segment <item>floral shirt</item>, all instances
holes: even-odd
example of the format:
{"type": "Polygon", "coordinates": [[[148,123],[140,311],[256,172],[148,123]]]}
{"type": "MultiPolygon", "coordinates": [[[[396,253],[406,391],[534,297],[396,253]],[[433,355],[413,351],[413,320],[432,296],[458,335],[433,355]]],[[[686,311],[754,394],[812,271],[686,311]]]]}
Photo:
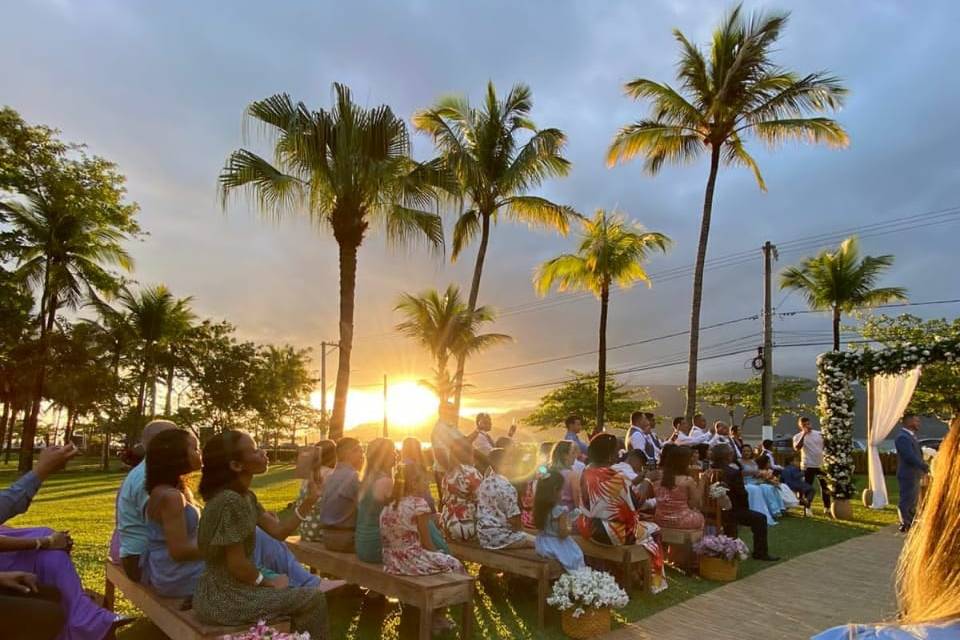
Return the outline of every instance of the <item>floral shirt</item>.
{"type": "Polygon", "coordinates": [[[420,515],[431,515],[431,509],[426,500],[418,496],[406,496],[394,505],[387,505],[380,514],[380,528],[383,551],[383,563],[385,572],[398,575],[427,575],[449,572],[464,572],[463,567],[459,560],[441,551],[432,551],[422,548],[417,520],[420,515]]]}
{"type": "Polygon", "coordinates": [[[502,549],[525,539],[524,533],[512,530],[509,519],[520,515],[517,492],[504,476],[492,472],[483,479],[477,492],[477,533],[481,546],[490,549],[502,549]]]}
{"type": "Polygon", "coordinates": [[[441,521],[448,538],[458,541],[467,541],[476,537],[477,491],[483,478],[474,467],[460,464],[447,471],[443,479],[443,506],[441,516],[441,521]]]}
{"type": "Polygon", "coordinates": [[[582,536],[605,544],[622,545],[635,543],[638,523],[637,514],[628,482],[624,475],[610,467],[600,467],[588,466],[580,476],[582,511],[584,516],[579,523],[582,536]]]}

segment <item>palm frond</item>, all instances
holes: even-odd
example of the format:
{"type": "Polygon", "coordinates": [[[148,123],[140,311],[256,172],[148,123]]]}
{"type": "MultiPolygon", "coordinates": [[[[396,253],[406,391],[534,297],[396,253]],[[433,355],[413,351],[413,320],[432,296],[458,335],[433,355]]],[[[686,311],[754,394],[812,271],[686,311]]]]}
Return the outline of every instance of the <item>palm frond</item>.
{"type": "Polygon", "coordinates": [[[238,189],[246,189],[263,210],[279,215],[286,209],[302,202],[304,185],[299,178],[286,174],[258,155],[245,149],[240,149],[230,155],[219,177],[222,207],[226,207],[229,194],[238,189]]]}
{"type": "Polygon", "coordinates": [[[664,162],[687,163],[694,161],[705,148],[702,135],[688,127],[665,124],[651,120],[641,120],[624,127],[617,133],[607,152],[607,164],[611,167],[620,162],[628,161],[642,155],[645,159],[645,170],[652,175],[658,173],[664,162]]]}
{"type": "Polygon", "coordinates": [[[442,221],[439,214],[409,208],[394,204],[387,219],[386,227],[387,237],[390,242],[400,245],[411,244],[424,239],[435,249],[442,249],[444,242],[442,221]]]}
{"type": "Polygon", "coordinates": [[[756,181],[761,191],[766,192],[767,188],[758,165],[754,159],[746,150],[738,134],[733,134],[724,147],[724,159],[727,164],[744,166],[750,169],[753,173],[756,181]]]}
{"type": "Polygon", "coordinates": [[[472,209],[462,213],[455,223],[453,237],[452,254],[452,258],[455,262],[464,249],[471,244],[476,235],[480,233],[481,229],[480,220],[480,215],[478,211],[472,209]]]}
{"type": "Polygon", "coordinates": [[[544,198],[535,196],[514,196],[501,202],[500,207],[507,207],[508,215],[516,221],[525,223],[532,228],[554,230],[565,236],[569,232],[569,221],[581,218],[580,214],[569,206],[556,204],[544,198]]]}
{"type": "Polygon", "coordinates": [[[794,140],[813,143],[824,143],[829,146],[839,148],[846,147],[849,143],[848,133],[834,120],[823,117],[783,119],[764,121],[747,127],[754,131],[758,137],[773,148],[786,141],[794,140]]]}

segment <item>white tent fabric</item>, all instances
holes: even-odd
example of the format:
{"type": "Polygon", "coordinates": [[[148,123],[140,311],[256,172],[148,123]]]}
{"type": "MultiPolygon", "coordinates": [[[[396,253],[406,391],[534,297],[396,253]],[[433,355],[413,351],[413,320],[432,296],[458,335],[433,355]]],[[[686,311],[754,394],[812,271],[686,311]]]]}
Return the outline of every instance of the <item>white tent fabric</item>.
{"type": "Polygon", "coordinates": [[[908,372],[900,375],[878,375],[871,380],[871,392],[869,401],[872,405],[871,418],[868,428],[868,466],[869,486],[872,491],[872,509],[882,509],[889,503],[878,446],[890,433],[896,425],[909,403],[920,377],[920,368],[918,367],[908,372]]]}

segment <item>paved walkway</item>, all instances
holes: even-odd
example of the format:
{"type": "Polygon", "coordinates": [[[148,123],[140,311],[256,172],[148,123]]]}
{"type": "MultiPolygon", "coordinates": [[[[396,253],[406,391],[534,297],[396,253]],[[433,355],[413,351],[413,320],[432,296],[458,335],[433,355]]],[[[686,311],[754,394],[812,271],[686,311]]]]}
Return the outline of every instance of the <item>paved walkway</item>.
{"type": "Polygon", "coordinates": [[[895,611],[893,572],[904,539],[895,535],[895,528],[891,527],[876,533],[859,537],[796,558],[698,596],[608,634],[604,640],[743,640],[746,636],[766,640],[806,640],[821,630],[849,622],[875,622],[891,618],[895,611]]]}

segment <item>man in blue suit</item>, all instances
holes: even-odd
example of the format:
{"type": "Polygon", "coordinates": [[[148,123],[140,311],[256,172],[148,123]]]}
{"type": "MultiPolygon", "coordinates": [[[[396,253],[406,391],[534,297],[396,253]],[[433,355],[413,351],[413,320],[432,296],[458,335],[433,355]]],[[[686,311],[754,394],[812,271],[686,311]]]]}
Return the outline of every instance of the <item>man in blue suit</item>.
{"type": "Polygon", "coordinates": [[[906,414],[902,421],[903,427],[895,439],[895,445],[898,459],[897,478],[899,489],[899,497],[898,510],[900,521],[899,530],[905,533],[911,527],[915,515],[920,486],[923,478],[929,471],[928,465],[924,462],[921,447],[916,437],[920,426],[920,420],[918,416],[913,414],[906,414]]]}

